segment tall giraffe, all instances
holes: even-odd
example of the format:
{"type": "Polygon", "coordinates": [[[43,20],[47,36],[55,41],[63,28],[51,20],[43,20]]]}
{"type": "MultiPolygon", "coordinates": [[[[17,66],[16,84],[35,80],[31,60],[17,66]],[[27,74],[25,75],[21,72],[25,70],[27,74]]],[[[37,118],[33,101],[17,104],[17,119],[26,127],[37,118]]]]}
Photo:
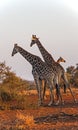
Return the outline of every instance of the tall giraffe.
{"type": "MultiPolygon", "coordinates": [[[[70,87],[68,84],[68,82],[65,72],[64,68],[57,62],[56,62],[49,52],[44,48],[39,40],[40,39],[35,36],[37,35],[32,35],[32,38],[30,46],[34,46],[32,45],[37,44],[38,47],[42,55],[44,60],[49,67],[54,69],[57,73],[59,81],[60,84],[60,82],[61,76],[63,78],[65,85],[66,88],[68,87],[68,89],[69,89],[74,100],[75,103],[76,101],[76,100],[70,87]]],[[[57,87],[57,91],[59,91],[60,87],[55,86],[57,87]]],[[[58,98],[59,99],[59,95],[57,95],[58,98]]],[[[58,103],[59,103],[59,101],[58,99],[58,103]]],[[[65,90],[66,90],[66,89],[65,89],[65,90]]]]}
{"type": "MultiPolygon", "coordinates": [[[[42,83],[43,85],[41,86],[45,87],[43,89],[43,99],[44,99],[46,88],[46,84],[43,79],[42,83]],[[44,84],[45,84],[45,85],[44,86],[44,84]]],[[[61,62],[65,62],[63,63],[67,62],[61,57],[59,57],[56,62],[60,64],[61,62]]],[[[56,88],[56,95],[58,95],[58,90],[56,88]]]]}
{"type": "Polygon", "coordinates": [[[41,105],[42,101],[41,90],[41,86],[39,80],[39,79],[44,80],[46,81],[50,89],[50,93],[51,99],[49,105],[51,105],[53,103],[54,99],[53,91],[54,85],[56,85],[57,84],[58,86],[57,81],[54,82],[55,76],[54,70],[48,66],[45,62],[42,61],[40,57],[37,56],[30,53],[22,48],[16,44],[14,44],[14,47],[12,52],[12,56],[16,55],[15,54],[19,52],[28,62],[32,65],[33,71],[32,73],[35,79],[37,88],[37,91],[40,91],[38,92],[39,100],[39,105],[41,105]],[[35,76],[36,73],[36,78],[35,76]]]}

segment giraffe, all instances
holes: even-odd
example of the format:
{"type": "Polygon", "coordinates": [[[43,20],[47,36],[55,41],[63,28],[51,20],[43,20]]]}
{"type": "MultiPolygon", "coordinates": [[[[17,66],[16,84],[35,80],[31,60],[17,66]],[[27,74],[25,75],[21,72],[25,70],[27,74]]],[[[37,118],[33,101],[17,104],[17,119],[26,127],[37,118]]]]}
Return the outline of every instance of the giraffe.
{"type": "MultiPolygon", "coordinates": [[[[60,84],[60,81],[61,77],[64,81],[65,85],[64,86],[65,88],[64,89],[66,93],[66,89],[68,86],[68,90],[69,89],[72,96],[74,100],[75,103],[76,101],[76,100],[72,91],[68,83],[68,82],[65,72],[64,68],[57,62],[56,62],[50,53],[44,48],[39,40],[40,39],[35,36],[37,35],[32,35],[31,44],[30,43],[31,48],[34,44],[38,44],[37,45],[42,55],[44,60],[49,67],[54,69],[57,73],[59,81],[60,84]]],[[[60,90],[59,89],[61,88],[56,86],[57,90],[56,88],[57,92],[57,96],[58,102],[56,103],[59,103],[59,94],[60,90]]]]}
{"type": "MultiPolygon", "coordinates": [[[[45,87],[43,89],[43,99],[44,99],[46,88],[46,84],[43,79],[42,83],[43,85],[41,86],[45,87]],[[44,84],[45,84],[45,85],[44,86],[44,84]]],[[[67,62],[61,57],[59,57],[56,62],[60,64],[61,62],[65,62],[63,63],[67,62]]],[[[57,93],[57,88],[56,90],[56,95],[57,93]]],[[[46,98],[46,97],[45,96],[45,98],[46,98]]]]}
{"type": "Polygon", "coordinates": [[[40,79],[41,80],[45,80],[47,83],[50,89],[50,96],[51,98],[49,104],[50,106],[54,101],[53,89],[55,84],[57,84],[58,85],[56,80],[54,83],[55,75],[54,70],[48,66],[45,62],[42,61],[40,57],[37,56],[32,54],[25,50],[21,47],[16,44],[14,44],[14,47],[12,52],[12,56],[13,56],[17,53],[19,52],[32,66],[33,70],[32,72],[34,79],[36,82],[37,89],[38,93],[38,97],[39,99],[38,104],[41,105],[42,103],[41,90],[41,86],[39,80],[40,79]],[[36,73],[36,78],[35,76],[36,73]]]}

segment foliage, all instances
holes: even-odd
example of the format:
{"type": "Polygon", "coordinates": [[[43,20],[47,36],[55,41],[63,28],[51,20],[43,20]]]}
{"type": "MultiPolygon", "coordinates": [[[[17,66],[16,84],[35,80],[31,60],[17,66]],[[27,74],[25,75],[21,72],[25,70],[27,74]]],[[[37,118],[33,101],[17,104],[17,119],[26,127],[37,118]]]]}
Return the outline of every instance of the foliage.
{"type": "Polygon", "coordinates": [[[11,68],[8,66],[7,66],[5,62],[0,62],[0,107],[3,109],[24,109],[28,106],[27,105],[30,105],[27,97],[25,96],[27,95],[22,94],[22,92],[28,91],[29,90],[33,88],[34,88],[34,86],[33,82],[28,81],[24,80],[17,76],[16,75],[12,70],[11,72],[11,68]],[[9,105],[9,102],[12,102],[12,105],[9,105]],[[21,95],[20,94],[21,92],[21,95]],[[27,101],[27,104],[26,103],[27,101]]]}
{"type": "Polygon", "coordinates": [[[76,64],[76,67],[72,66],[68,67],[67,70],[67,76],[69,81],[73,86],[78,87],[78,64],[76,64]]]}
{"type": "Polygon", "coordinates": [[[69,66],[67,69],[67,73],[72,74],[73,74],[75,67],[73,66],[69,66]]]}
{"type": "Polygon", "coordinates": [[[7,66],[6,66],[5,62],[0,62],[0,82],[1,82],[5,81],[3,80],[7,78],[7,75],[11,68],[7,66]]]}
{"type": "Polygon", "coordinates": [[[3,63],[0,63],[0,86],[5,87],[3,86],[7,87],[8,90],[8,87],[10,91],[20,90],[25,89],[23,90],[30,88],[30,82],[27,81],[20,78],[21,77],[15,76],[17,75],[13,72],[12,72],[10,67],[8,66],[6,66],[5,62],[1,62],[3,63]]]}

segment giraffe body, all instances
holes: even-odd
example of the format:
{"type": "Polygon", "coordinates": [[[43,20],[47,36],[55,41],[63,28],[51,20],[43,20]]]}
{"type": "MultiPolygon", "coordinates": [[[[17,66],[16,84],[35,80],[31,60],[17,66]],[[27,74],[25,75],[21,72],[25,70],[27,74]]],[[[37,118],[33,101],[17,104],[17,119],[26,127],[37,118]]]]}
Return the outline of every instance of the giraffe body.
{"type": "MultiPolygon", "coordinates": [[[[39,104],[43,103],[42,102],[41,93],[41,86],[39,80],[42,79],[40,80],[45,80],[50,88],[50,93],[51,91],[50,97],[51,95],[51,100],[49,104],[53,104],[52,103],[54,100],[53,90],[54,86],[54,80],[53,82],[55,75],[53,72],[53,69],[49,67],[46,63],[42,61],[40,57],[37,56],[30,53],[22,48],[16,44],[15,44],[12,52],[12,56],[13,56],[17,53],[19,52],[28,62],[32,65],[33,71],[32,73],[36,81],[37,89],[39,96],[39,104]],[[35,76],[36,73],[36,77],[35,76]],[[33,73],[34,72],[34,75],[33,73]]],[[[56,85],[56,82],[55,83],[56,85]]]]}
{"type": "MultiPolygon", "coordinates": [[[[42,83],[43,83],[42,87],[43,85],[43,99],[44,99],[46,88],[46,83],[43,79],[42,83]]],[[[67,62],[61,57],[60,56],[56,62],[60,64],[62,62],[67,62]]],[[[58,95],[58,89],[56,89],[56,95],[58,95]]],[[[56,85],[56,87],[57,87],[57,86],[56,85]]],[[[45,96],[45,98],[46,98],[46,97],[45,96]]]]}

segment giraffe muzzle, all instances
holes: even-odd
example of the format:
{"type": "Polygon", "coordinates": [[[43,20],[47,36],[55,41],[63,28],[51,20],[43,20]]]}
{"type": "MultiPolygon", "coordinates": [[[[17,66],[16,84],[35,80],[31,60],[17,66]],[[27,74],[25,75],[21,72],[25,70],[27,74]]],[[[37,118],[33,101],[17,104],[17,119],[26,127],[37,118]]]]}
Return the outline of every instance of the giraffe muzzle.
{"type": "Polygon", "coordinates": [[[11,55],[12,56],[14,56],[13,52],[11,55]]]}

